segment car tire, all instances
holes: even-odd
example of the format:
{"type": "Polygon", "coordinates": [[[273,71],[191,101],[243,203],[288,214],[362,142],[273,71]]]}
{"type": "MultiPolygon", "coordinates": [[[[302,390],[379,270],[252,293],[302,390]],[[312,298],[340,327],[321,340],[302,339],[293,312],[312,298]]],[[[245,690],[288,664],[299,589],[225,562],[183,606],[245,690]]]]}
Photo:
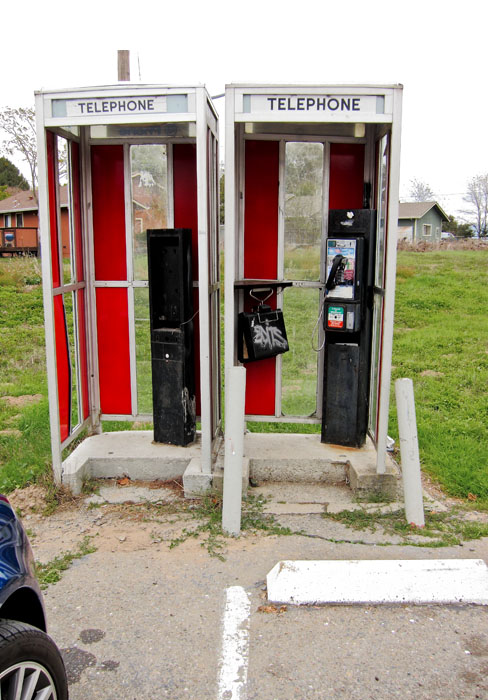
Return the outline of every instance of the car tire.
{"type": "Polygon", "coordinates": [[[0,620],[0,698],[7,697],[24,697],[28,700],[35,700],[40,697],[44,700],[68,700],[68,688],[65,667],[60,653],[54,642],[47,634],[40,630],[24,623],[7,620],[0,620]],[[20,686],[22,694],[18,691],[20,686]]]}

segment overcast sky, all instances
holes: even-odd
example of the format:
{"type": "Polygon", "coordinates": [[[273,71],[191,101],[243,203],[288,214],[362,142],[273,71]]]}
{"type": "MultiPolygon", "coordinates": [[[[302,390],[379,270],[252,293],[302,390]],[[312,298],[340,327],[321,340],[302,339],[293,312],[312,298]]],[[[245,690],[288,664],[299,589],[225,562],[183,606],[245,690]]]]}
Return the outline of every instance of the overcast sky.
{"type": "MultiPolygon", "coordinates": [[[[80,4],[53,0],[49,3],[28,0],[17,7],[11,3],[4,13],[0,107],[33,105],[33,90],[114,83],[117,77],[117,49],[131,50],[131,80],[176,85],[204,83],[212,96],[223,92],[226,83],[325,83],[404,84],[402,144],[401,195],[407,197],[412,177],[429,183],[448,214],[457,214],[469,178],[488,171],[488,107],[486,38],[488,23],[488,3],[484,0],[411,0],[407,3],[390,0],[350,1],[272,0],[211,0],[163,1],[85,0],[80,4]]],[[[224,100],[216,100],[222,128],[224,100]]]]}

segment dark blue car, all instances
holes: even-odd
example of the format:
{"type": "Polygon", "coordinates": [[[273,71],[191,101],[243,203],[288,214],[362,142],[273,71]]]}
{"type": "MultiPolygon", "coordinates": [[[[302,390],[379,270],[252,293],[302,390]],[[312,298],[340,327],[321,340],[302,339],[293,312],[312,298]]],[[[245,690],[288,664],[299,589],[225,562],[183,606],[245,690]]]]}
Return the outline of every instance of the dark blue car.
{"type": "Polygon", "coordinates": [[[46,633],[45,611],[40,589],[33,572],[33,555],[25,531],[6,498],[0,494],[0,698],[12,698],[24,700],[65,700],[68,696],[66,673],[61,655],[54,642],[46,633]]]}

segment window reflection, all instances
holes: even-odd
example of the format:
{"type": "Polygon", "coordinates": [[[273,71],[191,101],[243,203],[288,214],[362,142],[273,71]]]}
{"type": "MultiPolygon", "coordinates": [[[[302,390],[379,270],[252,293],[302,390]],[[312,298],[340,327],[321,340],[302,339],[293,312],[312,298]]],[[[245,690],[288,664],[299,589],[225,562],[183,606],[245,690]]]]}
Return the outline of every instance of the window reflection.
{"type": "Polygon", "coordinates": [[[152,145],[132,145],[130,149],[131,159],[132,220],[133,232],[133,267],[135,280],[148,280],[146,229],[168,228],[168,193],[167,156],[166,145],[152,145]]]}
{"type": "Polygon", "coordinates": [[[321,249],[323,186],[323,143],[289,142],[286,144],[285,167],[285,225],[284,278],[292,280],[318,280],[320,276],[320,257],[321,249]]]}

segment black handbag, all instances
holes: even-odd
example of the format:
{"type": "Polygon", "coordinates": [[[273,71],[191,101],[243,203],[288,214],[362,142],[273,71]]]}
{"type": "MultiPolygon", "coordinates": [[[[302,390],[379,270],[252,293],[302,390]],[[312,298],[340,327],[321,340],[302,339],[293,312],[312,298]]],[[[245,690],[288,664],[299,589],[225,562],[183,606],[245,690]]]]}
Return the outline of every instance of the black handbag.
{"type": "Polygon", "coordinates": [[[289,348],[283,314],[281,309],[274,310],[269,306],[262,303],[258,306],[253,308],[251,312],[242,312],[238,314],[238,358],[241,363],[247,363],[272,357],[287,352],[289,348]]]}

